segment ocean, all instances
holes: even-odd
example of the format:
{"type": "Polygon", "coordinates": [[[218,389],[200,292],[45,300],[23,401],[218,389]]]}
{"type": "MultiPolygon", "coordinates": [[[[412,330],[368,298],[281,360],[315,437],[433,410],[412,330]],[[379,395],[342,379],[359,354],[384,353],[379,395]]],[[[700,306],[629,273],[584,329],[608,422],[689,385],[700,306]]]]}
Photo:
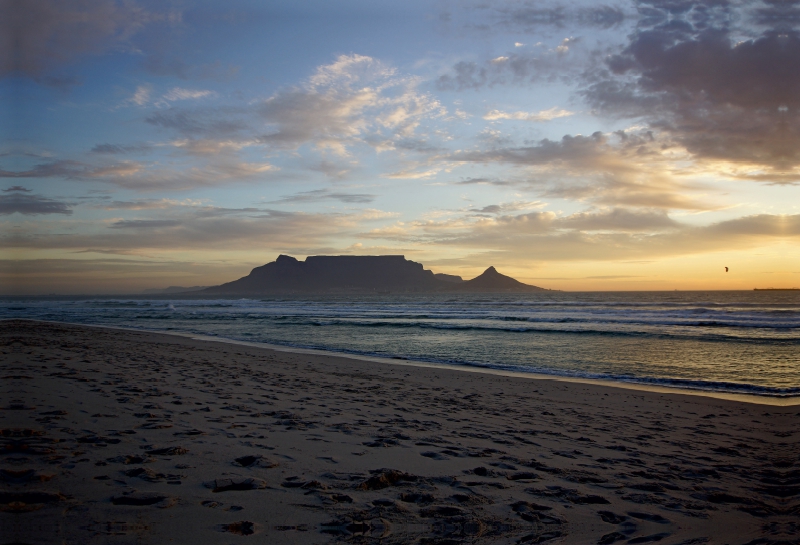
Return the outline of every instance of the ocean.
{"type": "Polygon", "coordinates": [[[589,379],[598,379],[717,392],[786,397],[800,395],[800,291],[783,291],[711,292],[549,292],[525,294],[482,294],[339,296],[218,300],[116,298],[4,299],[0,302],[0,318],[23,318],[196,334],[252,342],[354,354],[589,379]]]}

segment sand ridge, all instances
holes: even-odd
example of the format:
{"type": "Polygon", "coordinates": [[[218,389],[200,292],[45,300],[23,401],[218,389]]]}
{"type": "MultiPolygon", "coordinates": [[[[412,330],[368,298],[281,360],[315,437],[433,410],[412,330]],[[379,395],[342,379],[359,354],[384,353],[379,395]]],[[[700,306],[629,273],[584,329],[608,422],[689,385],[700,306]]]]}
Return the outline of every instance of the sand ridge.
{"type": "Polygon", "coordinates": [[[797,407],[767,407],[726,400],[417,367],[387,365],[339,357],[291,353],[156,334],[21,321],[1,323],[2,367],[0,538],[5,543],[240,543],[487,543],[798,543],[800,452],[796,435],[800,414],[797,407]]]}

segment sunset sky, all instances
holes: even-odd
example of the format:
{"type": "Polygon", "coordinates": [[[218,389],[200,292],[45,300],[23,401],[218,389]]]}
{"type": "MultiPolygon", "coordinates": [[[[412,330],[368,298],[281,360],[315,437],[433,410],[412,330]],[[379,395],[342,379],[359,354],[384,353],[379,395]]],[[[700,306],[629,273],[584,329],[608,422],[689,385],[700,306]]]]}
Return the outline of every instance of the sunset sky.
{"type": "Polygon", "coordinates": [[[278,256],[402,254],[434,271],[473,277],[490,265],[527,283],[562,290],[748,289],[800,285],[800,1],[729,2],[724,0],[628,2],[292,0],[222,1],[0,0],[0,293],[127,293],[173,285],[212,285],[237,278],[278,256]]]}

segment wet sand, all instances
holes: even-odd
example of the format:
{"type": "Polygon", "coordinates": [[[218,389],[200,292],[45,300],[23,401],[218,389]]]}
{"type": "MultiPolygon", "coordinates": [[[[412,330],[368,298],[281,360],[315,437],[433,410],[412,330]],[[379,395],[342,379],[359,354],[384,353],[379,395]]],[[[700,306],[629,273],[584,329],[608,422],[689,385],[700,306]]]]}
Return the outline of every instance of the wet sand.
{"type": "Polygon", "coordinates": [[[286,352],[168,335],[25,321],[0,321],[2,359],[0,537],[1,543],[421,543],[677,543],[800,544],[800,406],[779,407],[706,397],[365,361],[336,356],[286,352]]]}

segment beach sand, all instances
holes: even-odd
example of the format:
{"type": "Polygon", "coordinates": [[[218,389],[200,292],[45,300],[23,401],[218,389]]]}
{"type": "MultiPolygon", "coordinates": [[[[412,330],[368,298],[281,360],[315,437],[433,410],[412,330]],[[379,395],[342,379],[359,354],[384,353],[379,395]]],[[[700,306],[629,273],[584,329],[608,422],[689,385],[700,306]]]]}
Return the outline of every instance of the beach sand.
{"type": "Polygon", "coordinates": [[[1,543],[425,543],[702,543],[741,544],[800,543],[800,406],[777,407],[715,398],[357,360],[344,357],[288,352],[153,333],[24,321],[0,322],[2,356],[0,538],[1,543]]]}

